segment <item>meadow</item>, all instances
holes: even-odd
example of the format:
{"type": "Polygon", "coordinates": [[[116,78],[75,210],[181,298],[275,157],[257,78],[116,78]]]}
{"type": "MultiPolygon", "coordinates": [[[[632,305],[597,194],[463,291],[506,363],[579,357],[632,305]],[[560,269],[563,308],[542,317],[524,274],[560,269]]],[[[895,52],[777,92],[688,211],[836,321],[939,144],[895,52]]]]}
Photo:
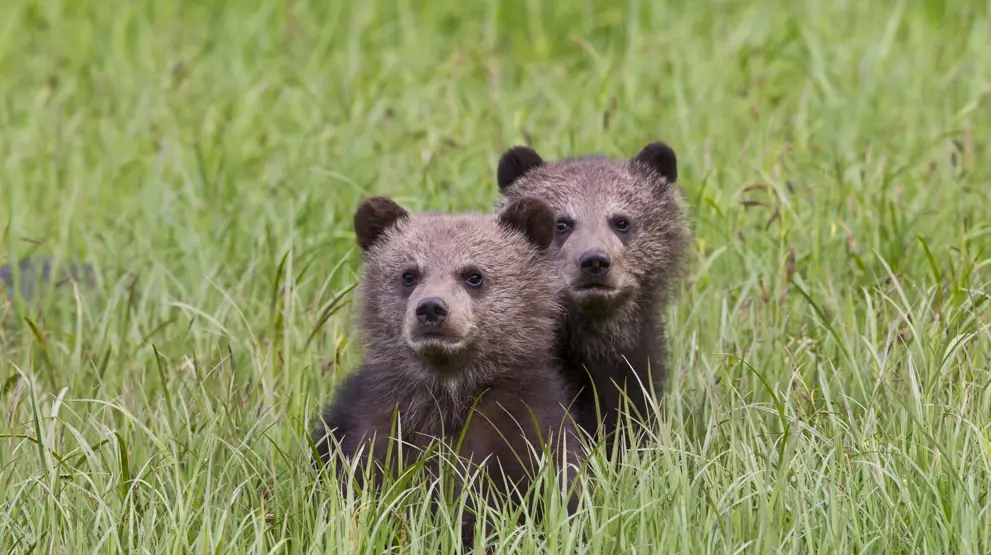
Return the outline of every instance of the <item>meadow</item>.
{"type": "Polygon", "coordinates": [[[425,485],[391,489],[385,496],[340,495],[334,482],[317,480],[310,466],[309,422],[361,356],[353,326],[353,289],[360,263],[350,219],[360,197],[387,194],[414,210],[489,210],[497,199],[494,167],[504,148],[527,143],[548,158],[592,152],[628,158],[654,139],[669,142],[679,155],[679,181],[696,232],[691,273],[669,315],[673,372],[657,411],[662,423],[646,448],[616,462],[594,455],[580,512],[570,519],[559,510],[517,529],[506,516],[496,553],[991,553],[991,324],[987,290],[991,253],[991,4],[985,0],[854,1],[492,1],[416,0],[342,2],[13,0],[0,3],[0,265],[36,256],[93,267],[88,281],[50,281],[27,300],[7,290],[0,309],[0,544],[3,553],[382,553],[444,553],[456,550],[457,532],[429,512],[425,485]]]}

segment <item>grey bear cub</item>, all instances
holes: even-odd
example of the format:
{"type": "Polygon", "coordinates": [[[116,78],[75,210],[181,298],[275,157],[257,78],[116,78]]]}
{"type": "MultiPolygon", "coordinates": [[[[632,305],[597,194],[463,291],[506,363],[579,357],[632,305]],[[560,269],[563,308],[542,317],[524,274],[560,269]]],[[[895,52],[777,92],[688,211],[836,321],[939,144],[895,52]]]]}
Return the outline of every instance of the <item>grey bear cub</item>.
{"type": "MultiPolygon", "coordinates": [[[[465,429],[458,456],[485,467],[498,492],[520,502],[536,466],[534,450],[548,444],[555,463],[566,457],[572,477],[578,460],[578,441],[567,406],[568,398],[553,351],[554,325],[561,310],[559,285],[546,277],[554,272],[546,251],[554,239],[554,213],[544,202],[524,197],[508,204],[499,214],[462,214],[411,213],[390,199],[374,196],[361,202],[354,216],[354,227],[365,267],[358,286],[359,304],[358,324],[365,360],[338,388],[312,434],[321,460],[328,462],[335,452],[331,437],[347,460],[367,461],[370,446],[376,464],[381,466],[389,443],[400,441],[392,433],[400,430],[405,464],[411,462],[435,439],[456,447],[465,429]],[[395,414],[400,424],[393,428],[395,414]]],[[[471,537],[472,521],[464,522],[463,537],[471,537]]],[[[578,498],[571,496],[568,509],[575,510],[578,498]]],[[[395,469],[382,467],[376,477],[395,469]]],[[[395,442],[391,453],[400,452],[395,442]]]]}
{"type": "Polygon", "coordinates": [[[633,159],[617,160],[602,156],[583,156],[547,162],[529,147],[512,147],[502,155],[496,171],[502,206],[508,206],[524,197],[536,197],[548,203],[557,213],[555,236],[550,251],[564,284],[566,309],[558,329],[557,350],[565,376],[576,396],[574,409],[580,426],[589,433],[605,435],[611,446],[620,407],[628,402],[635,421],[644,423],[650,416],[649,400],[661,391],[667,374],[668,356],[663,315],[685,270],[686,255],[692,236],[675,182],[677,178],[677,158],[672,148],[663,142],[649,143],[633,159]]]}

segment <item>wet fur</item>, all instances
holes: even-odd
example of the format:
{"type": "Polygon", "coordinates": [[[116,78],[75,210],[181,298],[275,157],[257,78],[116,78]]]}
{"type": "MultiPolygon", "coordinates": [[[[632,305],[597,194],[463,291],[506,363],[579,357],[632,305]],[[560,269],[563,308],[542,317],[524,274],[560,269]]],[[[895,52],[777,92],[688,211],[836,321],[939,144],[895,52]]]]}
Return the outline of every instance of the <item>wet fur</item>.
{"type": "MultiPolygon", "coordinates": [[[[321,461],[328,462],[338,443],[343,456],[350,460],[360,455],[362,467],[367,461],[369,447],[374,447],[375,464],[381,467],[396,416],[401,424],[403,463],[411,463],[437,438],[453,448],[471,417],[459,455],[475,464],[485,464],[496,486],[495,493],[522,500],[515,490],[526,491],[536,463],[531,449],[540,449],[541,439],[552,442],[552,454],[559,463],[561,433],[568,434],[568,463],[577,464],[577,439],[567,407],[568,397],[553,351],[554,325],[561,310],[557,285],[542,278],[551,270],[544,251],[553,237],[553,212],[542,202],[525,199],[510,205],[498,216],[479,214],[408,214],[389,199],[366,199],[355,214],[355,226],[366,266],[359,287],[359,328],[366,361],[339,388],[312,433],[321,461]],[[445,289],[450,299],[459,299],[450,311],[466,314],[457,325],[472,337],[472,348],[442,367],[417,355],[404,336],[404,316],[413,297],[403,291],[399,276],[412,260],[429,275],[446,272],[462,263],[480,267],[489,288],[473,296],[445,289]]],[[[470,542],[473,526],[470,515],[463,526],[465,542],[470,542]]],[[[379,468],[376,478],[397,469],[379,468]]],[[[574,510],[578,498],[572,497],[569,507],[574,510]]]]}
{"type": "MultiPolygon", "coordinates": [[[[618,409],[627,402],[617,383],[629,399],[629,412],[634,421],[645,423],[651,415],[648,396],[660,396],[667,376],[668,352],[663,314],[684,274],[691,233],[676,186],[677,162],[673,149],[663,143],[652,143],[630,160],[617,160],[601,156],[585,156],[548,162],[526,146],[510,149],[501,157],[497,179],[503,196],[501,206],[527,195],[547,201],[560,215],[573,218],[576,227],[603,221],[611,215],[622,212],[633,221],[635,235],[620,239],[600,230],[583,239],[582,248],[601,245],[621,267],[624,301],[604,313],[591,313],[566,294],[566,309],[555,341],[565,377],[576,397],[574,408],[579,425],[587,432],[604,434],[611,441],[618,422],[618,409]]],[[[558,271],[565,285],[574,273],[575,246],[568,237],[551,246],[552,257],[558,261],[558,271]]]]}

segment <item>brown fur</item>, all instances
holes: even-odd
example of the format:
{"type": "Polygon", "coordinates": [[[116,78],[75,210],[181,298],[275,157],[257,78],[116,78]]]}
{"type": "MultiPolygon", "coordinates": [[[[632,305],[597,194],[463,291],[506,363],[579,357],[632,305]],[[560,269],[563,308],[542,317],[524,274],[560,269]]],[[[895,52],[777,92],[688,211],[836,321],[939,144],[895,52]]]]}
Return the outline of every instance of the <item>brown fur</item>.
{"type": "Polygon", "coordinates": [[[617,386],[624,387],[634,420],[647,419],[651,411],[644,389],[653,397],[662,390],[668,363],[663,314],[685,269],[685,255],[691,239],[691,231],[681,206],[681,194],[673,184],[677,177],[677,163],[674,151],[663,143],[651,143],[631,160],[616,160],[600,156],[588,156],[545,162],[534,150],[519,146],[504,153],[499,163],[498,180],[504,206],[524,196],[540,198],[555,208],[561,228],[550,250],[566,292],[566,311],[557,341],[557,349],[567,380],[577,394],[575,409],[579,425],[589,433],[600,432],[611,438],[617,424],[618,410],[627,401],[617,386]],[[581,270],[582,257],[597,252],[607,256],[611,264],[606,275],[594,277],[581,270]],[[592,282],[610,287],[606,290],[582,290],[592,282]],[[630,225],[624,232],[622,219],[630,225]]]}
{"type": "MultiPolygon", "coordinates": [[[[501,495],[526,490],[536,462],[532,453],[546,440],[559,445],[561,433],[573,434],[565,390],[553,353],[553,328],[560,310],[558,286],[544,278],[552,269],[546,251],[554,236],[554,212],[541,201],[526,198],[509,204],[499,216],[476,214],[410,214],[389,199],[375,196],[362,202],[355,215],[355,228],[366,266],[359,287],[360,304],[359,325],[366,360],[357,372],[346,379],[313,433],[321,459],[328,461],[333,447],[324,430],[329,430],[347,459],[366,454],[372,438],[376,463],[382,463],[394,424],[394,414],[398,415],[405,463],[412,461],[436,438],[454,447],[470,418],[459,456],[486,467],[501,495]],[[441,299],[447,306],[446,319],[437,327],[424,322],[416,312],[426,299],[441,299]],[[403,282],[408,272],[418,274],[415,280],[403,282]],[[476,273],[481,275],[481,285],[470,283],[476,273]],[[474,415],[470,408],[478,400],[474,415]]],[[[576,463],[577,436],[567,437],[569,463],[576,463]]],[[[466,539],[473,528],[470,518],[465,524],[466,539]]],[[[573,511],[577,498],[569,506],[573,511]]]]}

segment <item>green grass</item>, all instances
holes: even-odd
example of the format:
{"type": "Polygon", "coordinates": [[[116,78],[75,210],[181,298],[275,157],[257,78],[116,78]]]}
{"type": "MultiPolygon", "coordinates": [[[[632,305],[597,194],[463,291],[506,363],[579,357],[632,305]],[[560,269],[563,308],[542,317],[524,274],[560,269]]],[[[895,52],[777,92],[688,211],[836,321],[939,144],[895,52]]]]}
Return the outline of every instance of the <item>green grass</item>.
{"type": "Polygon", "coordinates": [[[571,520],[553,511],[546,526],[503,527],[505,552],[616,553],[991,553],[991,321],[988,296],[991,232],[991,4],[980,0],[737,2],[583,1],[228,2],[9,0],[0,11],[0,262],[41,255],[93,264],[96,287],[51,287],[40,301],[5,303],[0,338],[0,540],[3,553],[381,552],[390,541],[410,553],[449,552],[457,536],[430,516],[424,484],[380,498],[342,497],[310,472],[306,425],[358,358],[349,302],[359,263],[349,219],[361,196],[390,194],[414,210],[490,209],[496,198],[495,163],[503,148],[528,141],[547,158],[593,151],[628,158],[653,139],[675,147],[700,255],[670,320],[674,370],[656,439],[620,466],[596,456],[582,511],[571,520]]]}

